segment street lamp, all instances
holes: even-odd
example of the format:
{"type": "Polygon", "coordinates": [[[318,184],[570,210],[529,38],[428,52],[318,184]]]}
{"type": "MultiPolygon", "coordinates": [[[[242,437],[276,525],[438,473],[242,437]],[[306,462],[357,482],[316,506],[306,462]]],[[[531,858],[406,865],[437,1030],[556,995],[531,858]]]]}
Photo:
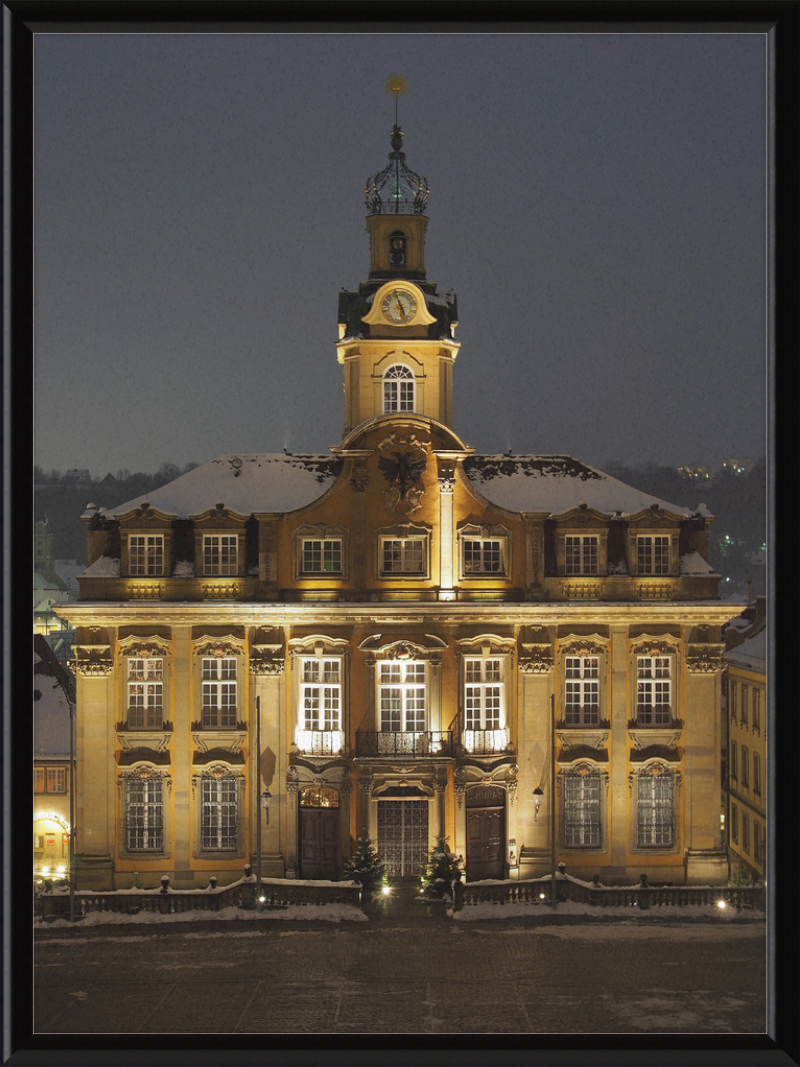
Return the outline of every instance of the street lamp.
{"type": "Polygon", "coordinates": [[[272,800],[272,795],[268,789],[265,789],[260,796],[260,801],[262,806],[265,811],[265,820],[268,825],[269,823],[269,811],[272,800]]]}
{"type": "Polygon", "coordinates": [[[535,806],[534,821],[538,821],[538,818],[543,796],[543,792],[541,788],[537,786],[533,791],[534,805],[535,806]]]}

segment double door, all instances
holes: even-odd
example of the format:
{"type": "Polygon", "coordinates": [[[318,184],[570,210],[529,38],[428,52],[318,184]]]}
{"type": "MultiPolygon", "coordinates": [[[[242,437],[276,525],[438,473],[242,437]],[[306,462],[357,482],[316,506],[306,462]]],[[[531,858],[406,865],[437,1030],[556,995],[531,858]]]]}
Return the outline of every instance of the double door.
{"type": "Polygon", "coordinates": [[[467,854],[466,859],[467,877],[470,881],[485,879],[501,879],[505,877],[505,822],[503,806],[467,808],[467,854]]]}

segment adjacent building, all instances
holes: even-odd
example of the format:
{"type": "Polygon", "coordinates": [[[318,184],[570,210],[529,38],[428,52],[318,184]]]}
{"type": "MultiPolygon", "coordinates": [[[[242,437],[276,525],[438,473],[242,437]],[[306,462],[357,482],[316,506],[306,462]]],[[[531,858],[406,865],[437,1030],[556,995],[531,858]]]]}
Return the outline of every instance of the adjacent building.
{"type": "Polygon", "coordinates": [[[34,874],[35,878],[56,877],[67,872],[69,864],[69,838],[71,831],[70,806],[70,705],[75,699],[74,684],[43,636],[37,633],[34,637],[33,719],[34,723],[33,798],[33,838],[34,874]]]}
{"type": "Polygon", "coordinates": [[[726,632],[728,742],[727,763],[727,805],[728,851],[732,876],[764,879],[766,870],[767,813],[766,800],[767,740],[767,635],[766,598],[758,597],[752,618],[745,625],[731,626],[726,632]]]}
{"type": "Polygon", "coordinates": [[[363,831],[376,840],[394,878],[416,877],[422,856],[440,833],[464,859],[468,879],[537,877],[562,860],[574,874],[615,882],[709,883],[724,880],[728,865],[720,834],[722,625],[731,617],[707,558],[711,514],[654,499],[567,455],[482,455],[466,442],[454,420],[457,300],[425,276],[428,183],[406,166],[401,129],[393,127],[388,165],[366,183],[369,272],[360,286],[340,293],[336,350],[344,385],[344,435],[327,455],[240,452],[217,457],[145,496],[111,509],[87,508],[88,567],[80,579],[80,600],[58,610],[77,630],[77,875],[83,887],[126,887],[136,869],[149,885],[166,873],[177,887],[232,881],[248,862],[270,877],[336,878],[363,831]]]}

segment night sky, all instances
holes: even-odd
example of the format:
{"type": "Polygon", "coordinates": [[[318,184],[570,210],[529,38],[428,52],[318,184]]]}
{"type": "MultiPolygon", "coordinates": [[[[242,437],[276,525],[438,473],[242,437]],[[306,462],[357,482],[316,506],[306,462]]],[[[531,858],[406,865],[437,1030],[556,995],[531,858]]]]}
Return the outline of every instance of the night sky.
{"type": "Polygon", "coordinates": [[[338,292],[365,280],[370,266],[363,189],[366,178],[386,165],[395,107],[382,82],[396,70],[410,81],[398,107],[408,165],[431,183],[426,258],[428,279],[458,292],[460,352],[454,370],[454,429],[480,452],[568,453],[599,468],[609,461],[710,464],[764,454],[766,425],[766,38],[758,34],[37,34],[35,38],[35,461],[46,470],[87,467],[93,476],[208,460],[224,451],[326,451],[343,437],[342,371],[336,361],[338,292]]]}

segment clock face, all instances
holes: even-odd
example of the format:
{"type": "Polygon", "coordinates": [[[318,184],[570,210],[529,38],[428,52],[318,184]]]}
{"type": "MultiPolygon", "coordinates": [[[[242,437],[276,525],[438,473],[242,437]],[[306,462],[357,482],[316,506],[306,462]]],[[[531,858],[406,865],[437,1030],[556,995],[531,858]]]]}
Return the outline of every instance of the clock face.
{"type": "Polygon", "coordinates": [[[384,297],[381,307],[384,316],[391,324],[402,325],[409,323],[415,316],[417,309],[416,301],[412,294],[406,290],[395,288],[384,297]]]}

